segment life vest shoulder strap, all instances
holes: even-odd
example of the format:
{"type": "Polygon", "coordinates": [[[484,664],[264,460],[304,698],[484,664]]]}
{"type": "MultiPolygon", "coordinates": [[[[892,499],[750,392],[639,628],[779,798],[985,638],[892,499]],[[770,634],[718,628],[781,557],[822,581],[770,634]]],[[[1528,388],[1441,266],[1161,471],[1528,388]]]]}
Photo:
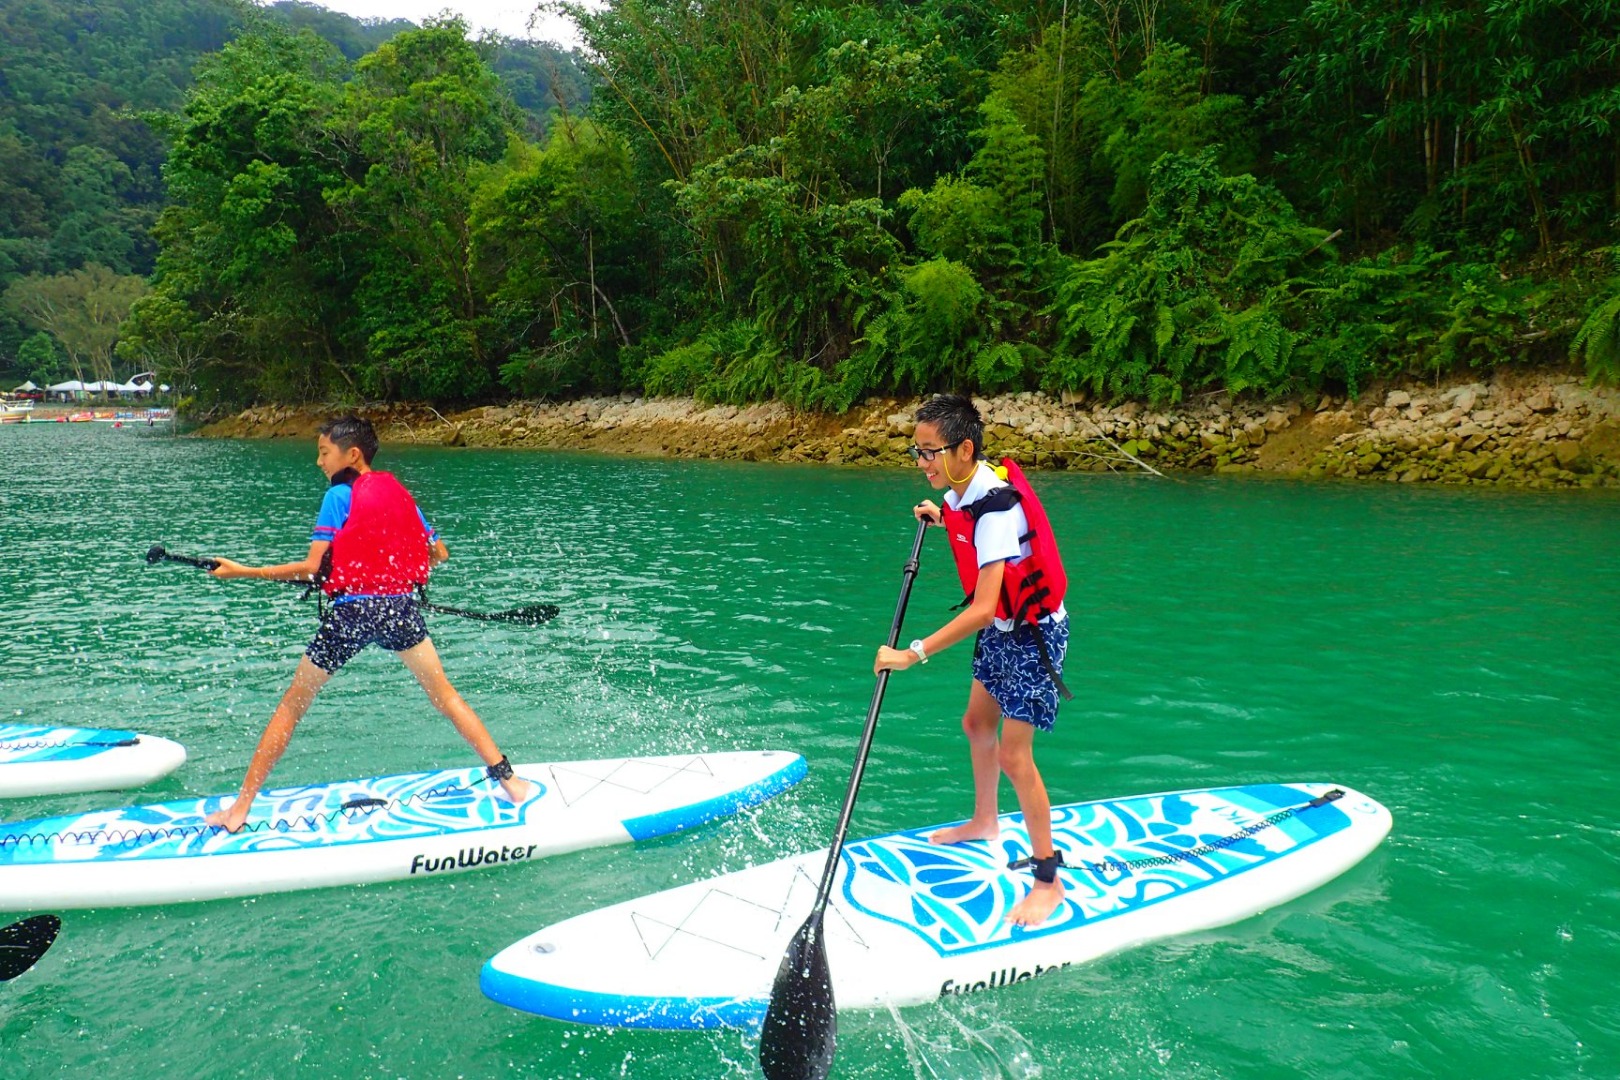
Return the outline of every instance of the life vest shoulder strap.
{"type": "Polygon", "coordinates": [[[980,518],[990,513],[1005,511],[1020,503],[1023,499],[1022,493],[1010,484],[995,488],[971,504],[967,504],[958,508],[976,522],[980,518]]]}

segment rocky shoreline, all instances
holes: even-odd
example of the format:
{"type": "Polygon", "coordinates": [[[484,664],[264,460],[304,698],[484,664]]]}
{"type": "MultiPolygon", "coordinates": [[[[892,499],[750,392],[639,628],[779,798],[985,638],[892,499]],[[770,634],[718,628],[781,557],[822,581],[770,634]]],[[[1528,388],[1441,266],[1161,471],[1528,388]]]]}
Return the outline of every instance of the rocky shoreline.
{"type": "MultiPolygon", "coordinates": [[[[1534,487],[1620,487],[1620,389],[1587,386],[1572,374],[1510,372],[1485,381],[1439,386],[1408,383],[1370,388],[1356,399],[1328,396],[1270,402],[1234,401],[1224,394],[1208,394],[1165,409],[1088,402],[1083,395],[1010,394],[977,401],[986,420],[988,451],[1045,468],[1093,471],[1188,471],[1534,487]]],[[[443,414],[424,406],[400,405],[362,408],[386,442],[460,446],[558,448],[652,456],[884,466],[906,465],[916,400],[874,400],[842,416],[800,413],[780,404],[706,406],[691,399],[652,399],[625,395],[558,402],[520,402],[443,414]]],[[[260,406],[205,426],[198,433],[215,437],[309,437],[330,408],[260,406]]]]}

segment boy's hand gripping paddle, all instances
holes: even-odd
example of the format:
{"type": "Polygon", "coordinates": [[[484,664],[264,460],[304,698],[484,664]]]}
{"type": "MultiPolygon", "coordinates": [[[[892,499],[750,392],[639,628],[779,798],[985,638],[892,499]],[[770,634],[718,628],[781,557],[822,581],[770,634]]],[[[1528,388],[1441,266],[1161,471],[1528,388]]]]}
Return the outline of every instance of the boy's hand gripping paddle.
{"type": "MultiPolygon", "coordinates": [[[[847,793],[811,912],[787,948],[777,973],[761,1034],[760,1061],[767,1080],[825,1080],[831,1068],[836,1042],[836,1009],[823,933],[823,919],[875,731],[889,672],[885,670],[878,675],[847,793]]],[[[911,554],[903,570],[903,580],[887,644],[896,647],[912,585],[918,571],[920,552],[930,520],[919,520],[911,554]]]]}

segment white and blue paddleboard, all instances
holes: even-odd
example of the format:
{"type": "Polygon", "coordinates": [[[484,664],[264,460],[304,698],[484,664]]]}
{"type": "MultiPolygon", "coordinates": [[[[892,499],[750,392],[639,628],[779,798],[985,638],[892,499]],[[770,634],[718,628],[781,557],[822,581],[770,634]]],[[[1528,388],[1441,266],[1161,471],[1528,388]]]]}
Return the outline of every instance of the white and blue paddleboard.
{"type": "Polygon", "coordinates": [[[738,751],[519,765],[514,770],[539,790],[520,806],[510,803],[480,768],[397,775],[266,791],[256,799],[245,827],[235,835],[205,823],[204,816],[231,803],[230,795],[0,824],[0,911],[175,903],[338,885],[439,877],[462,871],[517,864],[557,853],[657,837],[699,825],[767,800],[794,785],[807,774],[803,757],[786,751],[738,751]]]}
{"type": "MultiPolygon", "coordinates": [[[[1030,853],[1021,815],[1004,815],[998,840],[942,846],[929,843],[930,828],[852,842],[844,848],[823,925],[837,1006],[857,1009],[912,1005],[1027,981],[1146,942],[1229,924],[1304,894],[1343,873],[1375,848],[1392,827],[1390,812],[1368,796],[1322,782],[1220,788],[1102,800],[1054,807],[1054,840],[1065,857],[1065,900],[1047,922],[1018,929],[1004,919],[1031,886],[1030,872],[1006,867],[1030,853]]],[[[581,1024],[674,1029],[759,1026],[783,953],[809,914],[826,859],[825,849],[636,899],[562,921],[513,944],[486,963],[480,980],[486,996],[516,1009],[581,1024]]]]}
{"type": "Polygon", "coordinates": [[[130,731],[70,728],[0,723],[0,798],[22,797],[124,789],[144,785],[171,773],[186,761],[186,750],[176,742],[130,731]]]}

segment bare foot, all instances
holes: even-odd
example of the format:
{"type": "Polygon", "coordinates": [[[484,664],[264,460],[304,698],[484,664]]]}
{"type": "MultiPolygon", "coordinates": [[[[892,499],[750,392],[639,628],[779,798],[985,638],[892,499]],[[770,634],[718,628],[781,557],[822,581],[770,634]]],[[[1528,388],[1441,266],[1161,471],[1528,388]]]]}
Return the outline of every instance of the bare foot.
{"type": "Polygon", "coordinates": [[[515,776],[509,779],[501,781],[501,785],[508,801],[516,805],[520,805],[528,800],[535,792],[535,785],[519,777],[515,776]]]}
{"type": "Polygon", "coordinates": [[[244,824],[251,806],[251,800],[245,802],[238,798],[229,808],[225,808],[208,815],[205,820],[207,824],[224,828],[227,832],[234,833],[240,831],[244,824]]]}
{"type": "Polygon", "coordinates": [[[1051,883],[1036,881],[1029,892],[1008,914],[1007,920],[1017,926],[1035,926],[1045,921],[1063,900],[1064,887],[1060,879],[1051,883]]]}
{"type": "Polygon", "coordinates": [[[944,845],[979,840],[995,840],[999,835],[999,823],[995,818],[987,822],[970,820],[962,824],[939,830],[930,835],[929,841],[934,844],[944,845]]]}

